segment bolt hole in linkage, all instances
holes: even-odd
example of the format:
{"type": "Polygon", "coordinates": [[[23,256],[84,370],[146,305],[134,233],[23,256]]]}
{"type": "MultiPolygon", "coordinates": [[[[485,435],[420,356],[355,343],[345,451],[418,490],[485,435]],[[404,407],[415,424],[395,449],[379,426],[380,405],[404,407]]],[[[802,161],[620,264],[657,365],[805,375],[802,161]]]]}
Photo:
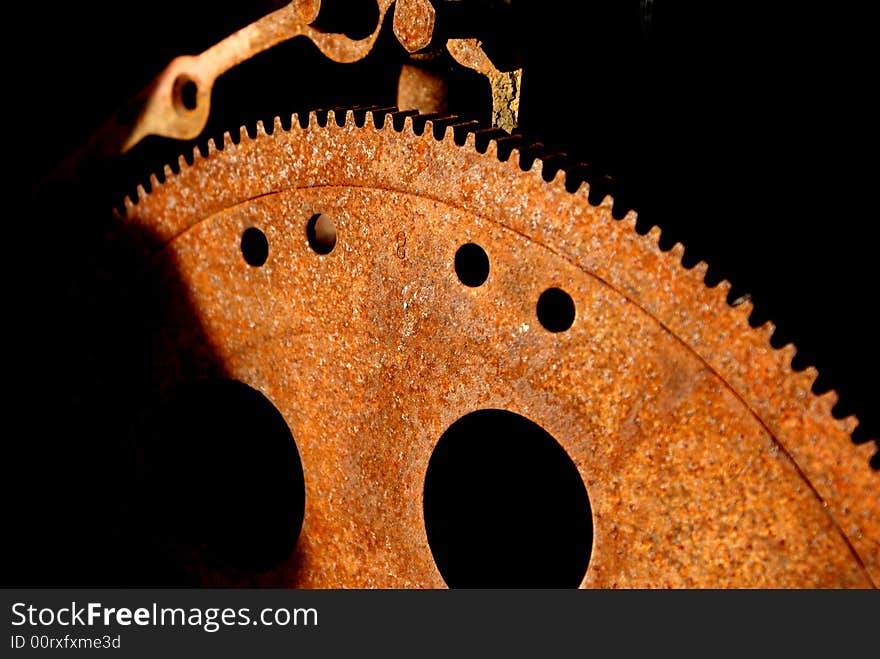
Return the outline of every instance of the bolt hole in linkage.
{"type": "Polygon", "coordinates": [[[337,228],[333,218],[325,214],[315,214],[309,220],[306,227],[306,232],[309,245],[314,252],[320,255],[325,255],[330,253],[335,247],[337,240],[337,228]]]}
{"type": "Polygon", "coordinates": [[[196,110],[198,103],[198,87],[197,83],[185,74],[182,74],[175,79],[172,91],[173,97],[173,101],[175,108],[179,114],[185,114],[196,110]]]}
{"type": "Polygon", "coordinates": [[[490,265],[488,256],[483,248],[474,243],[466,243],[456,251],[454,263],[456,273],[461,283],[469,287],[478,287],[485,283],[489,275],[490,265]]]}
{"type": "Polygon", "coordinates": [[[256,227],[252,227],[245,230],[241,239],[241,249],[244,260],[250,265],[254,267],[261,267],[267,261],[269,248],[268,241],[264,233],[256,227]]]}

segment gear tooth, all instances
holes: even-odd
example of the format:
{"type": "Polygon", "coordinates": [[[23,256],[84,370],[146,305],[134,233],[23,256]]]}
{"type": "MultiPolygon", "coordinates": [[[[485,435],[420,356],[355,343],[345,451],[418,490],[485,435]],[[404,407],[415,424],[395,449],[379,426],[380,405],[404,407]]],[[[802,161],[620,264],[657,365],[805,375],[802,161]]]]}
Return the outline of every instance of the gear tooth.
{"type": "Polygon", "coordinates": [[[170,164],[165,164],[163,168],[163,175],[166,182],[176,174],[170,164]]]}
{"type": "Polygon", "coordinates": [[[788,343],[777,349],[782,353],[782,357],[785,363],[790,367],[797,353],[797,347],[792,343],[788,343]]]}
{"type": "Polygon", "coordinates": [[[507,157],[505,159],[503,152],[499,151],[499,157],[501,161],[509,164],[518,171],[522,171],[520,164],[522,156],[519,148],[514,147],[507,153],[507,157]]]}
{"type": "Polygon", "coordinates": [[[705,282],[705,278],[708,271],[708,264],[704,261],[701,260],[694,265],[692,269],[694,273],[701,281],[705,282]]]}
{"type": "Polygon", "coordinates": [[[681,262],[685,255],[685,248],[683,244],[677,241],[672,247],[670,251],[672,255],[674,255],[679,262],[681,262]]]}
{"type": "Polygon", "coordinates": [[[280,133],[283,129],[282,122],[280,116],[275,116],[273,119],[273,133],[280,133]]]}
{"type": "Polygon", "coordinates": [[[615,219],[619,219],[625,216],[630,209],[629,204],[625,203],[622,199],[612,196],[613,202],[613,207],[611,213],[615,219]]]}
{"type": "Polygon", "coordinates": [[[257,137],[267,136],[268,134],[265,128],[264,122],[261,120],[256,121],[256,133],[257,137]]]}
{"type": "Polygon", "coordinates": [[[823,411],[827,414],[833,416],[833,408],[839,403],[839,396],[835,390],[831,389],[817,396],[823,411]]]}
{"type": "Polygon", "coordinates": [[[808,366],[801,374],[801,378],[804,380],[807,391],[811,390],[816,381],[819,376],[818,370],[813,366],[808,366]]]}
{"type": "MultiPolygon", "coordinates": [[[[852,414],[837,420],[843,427],[846,433],[850,435],[854,433],[856,429],[859,425],[859,421],[857,417],[852,414]]],[[[866,460],[869,456],[866,456],[866,460]]]]}
{"type": "Polygon", "coordinates": [[[135,195],[133,201],[134,205],[136,205],[146,198],[147,193],[144,187],[141,183],[138,183],[135,190],[135,195]]]}
{"type": "Polygon", "coordinates": [[[461,120],[457,120],[449,124],[453,134],[453,138],[456,144],[460,146],[465,146],[468,142],[469,138],[473,140],[473,135],[480,125],[478,121],[461,120]]]}
{"type": "Polygon", "coordinates": [[[634,231],[638,220],[638,213],[633,210],[629,210],[621,220],[630,226],[634,231]]]}
{"type": "MultiPolygon", "coordinates": [[[[562,168],[554,167],[550,170],[548,170],[549,173],[542,171],[542,175],[547,183],[552,187],[560,187],[565,190],[566,179],[565,172],[562,168]]],[[[542,162],[542,168],[545,166],[542,162]]]]}
{"type": "MultiPolygon", "coordinates": [[[[589,203],[589,200],[591,192],[591,187],[588,181],[584,180],[581,181],[575,193],[574,193],[589,203]]],[[[634,231],[636,224],[634,219],[630,227],[634,231]]]]}
{"type": "MultiPolygon", "coordinates": [[[[367,120],[366,114],[369,107],[363,106],[359,106],[350,108],[349,112],[353,127],[360,128],[364,128],[367,120]]],[[[347,114],[346,123],[348,123],[349,117],[347,114]]]]}
{"type": "Polygon", "coordinates": [[[484,153],[492,158],[496,160],[500,160],[500,159],[497,141],[493,139],[491,139],[487,142],[484,153]]]}
{"type": "Polygon", "coordinates": [[[777,328],[774,322],[768,320],[764,323],[755,329],[760,332],[764,334],[767,342],[770,342],[777,328]]]}
{"type": "Polygon", "coordinates": [[[123,201],[123,205],[126,217],[131,217],[133,211],[136,205],[136,200],[132,199],[131,195],[126,195],[123,201]]]}
{"type": "MultiPolygon", "coordinates": [[[[646,237],[659,246],[659,242],[662,235],[662,232],[658,226],[654,224],[646,235],[646,237]]],[[[606,199],[607,199],[607,195],[603,200],[603,204],[606,199]]]]}
{"type": "Polygon", "coordinates": [[[161,183],[156,173],[151,173],[149,177],[149,184],[151,191],[157,189],[161,183]]]}
{"type": "Polygon", "coordinates": [[[773,349],[774,334],[776,333],[777,327],[772,321],[767,320],[761,325],[753,329],[761,335],[761,340],[772,349],[773,349]]]}
{"type": "Polygon", "coordinates": [[[744,299],[743,302],[735,307],[737,310],[744,318],[747,323],[754,310],[754,305],[751,299],[744,299]]]}
{"type": "MultiPolygon", "coordinates": [[[[726,280],[722,279],[717,283],[715,287],[718,288],[720,294],[726,299],[729,294],[732,287],[730,283],[726,280]]],[[[708,273],[708,266],[703,260],[697,265],[701,267],[702,278],[705,283],[705,278],[708,273]]]]}
{"type": "Polygon", "coordinates": [[[440,122],[430,119],[428,119],[424,124],[422,131],[423,135],[433,136],[436,140],[441,140],[445,139],[448,126],[446,123],[440,122]]]}
{"type": "Polygon", "coordinates": [[[249,133],[246,126],[242,126],[239,128],[239,132],[238,141],[235,143],[238,144],[249,139],[249,133]]]}
{"type": "Polygon", "coordinates": [[[416,110],[402,110],[390,114],[391,120],[391,125],[394,130],[399,133],[404,131],[405,127],[406,128],[408,124],[411,132],[412,129],[410,118],[419,114],[416,110]]]}
{"type": "Polygon", "coordinates": [[[432,122],[430,122],[430,131],[426,129],[426,133],[432,134],[438,140],[442,140],[446,138],[450,131],[450,126],[447,124],[432,122]]]}

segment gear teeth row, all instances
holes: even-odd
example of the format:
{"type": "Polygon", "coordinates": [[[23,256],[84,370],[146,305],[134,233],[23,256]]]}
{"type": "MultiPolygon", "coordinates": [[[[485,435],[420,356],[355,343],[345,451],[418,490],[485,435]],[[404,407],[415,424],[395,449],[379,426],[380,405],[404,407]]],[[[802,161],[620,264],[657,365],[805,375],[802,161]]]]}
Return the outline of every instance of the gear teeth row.
{"type": "MultiPolygon", "coordinates": [[[[347,109],[316,110],[290,116],[289,121],[275,116],[268,132],[260,120],[250,130],[243,125],[236,134],[225,133],[217,139],[211,138],[194,146],[191,152],[178,157],[176,166],[165,165],[161,177],[153,174],[130,195],[125,198],[122,208],[115,211],[118,216],[130,217],[139,200],[151,191],[200,159],[208,158],[213,151],[221,151],[246,139],[258,139],[276,132],[293,130],[294,126],[304,129],[314,126],[325,128],[332,125],[343,128],[351,124],[358,128],[392,129],[398,133],[408,131],[418,136],[429,136],[439,141],[445,139],[451,128],[456,145],[471,147],[523,171],[528,171],[555,185],[562,184],[571,194],[584,194],[592,205],[607,209],[613,217],[636,230],[637,214],[614,199],[614,179],[590,165],[570,160],[564,153],[548,153],[543,144],[527,142],[522,135],[512,135],[499,128],[480,128],[478,122],[465,120],[453,115],[421,115],[415,110],[400,111],[395,107],[363,106],[347,109]]],[[[662,230],[653,225],[645,235],[669,258],[674,258],[682,268],[698,278],[703,286],[718,290],[724,302],[741,321],[760,334],[773,349],[782,351],[785,363],[803,390],[816,396],[822,409],[836,419],[833,410],[840,400],[838,394],[830,389],[822,393],[815,391],[819,373],[813,365],[796,368],[797,347],[789,341],[776,348],[780,342],[775,325],[770,321],[759,322],[751,297],[744,293],[731,300],[732,285],[724,279],[714,277],[712,268],[702,261],[687,267],[687,249],[677,241],[665,250],[661,245],[662,230]]],[[[852,436],[859,425],[855,415],[838,420],[858,445],[871,441],[863,430],[858,438],[852,436]]],[[[880,451],[870,461],[873,469],[880,469],[880,451]]]]}
{"type": "MultiPolygon", "coordinates": [[[[821,411],[838,422],[844,431],[849,434],[854,444],[864,444],[874,439],[880,446],[880,439],[871,437],[863,430],[857,434],[857,430],[860,426],[857,417],[852,414],[844,416],[837,414],[835,409],[840,401],[838,393],[829,387],[822,386],[819,372],[814,365],[806,364],[800,369],[797,364],[798,349],[793,342],[781,338],[774,323],[768,320],[761,321],[757,316],[753,302],[748,294],[740,295],[735,301],[728,298],[733,286],[727,281],[722,279],[713,286],[706,281],[710,267],[702,260],[690,269],[684,265],[686,249],[678,242],[669,249],[663,249],[660,244],[662,232],[659,227],[653,226],[646,235],[657,246],[658,250],[673,258],[686,270],[690,270],[706,287],[719,289],[727,306],[739,317],[740,324],[744,324],[762,336],[762,340],[776,350],[781,352],[784,363],[788,366],[789,376],[797,382],[801,391],[814,397],[821,411]]],[[[880,469],[880,450],[869,459],[872,469],[880,469]]]]}

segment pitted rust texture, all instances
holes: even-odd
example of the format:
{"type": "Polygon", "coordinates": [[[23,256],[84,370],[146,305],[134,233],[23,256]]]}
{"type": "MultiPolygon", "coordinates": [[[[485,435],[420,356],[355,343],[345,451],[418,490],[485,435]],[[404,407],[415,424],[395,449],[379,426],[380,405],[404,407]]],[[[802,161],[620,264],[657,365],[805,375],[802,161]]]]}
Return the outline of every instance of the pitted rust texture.
{"type": "Polygon", "coordinates": [[[394,0],[378,0],[379,20],[372,34],[360,40],[353,40],[341,34],[323,32],[309,25],[320,13],[320,0],[310,2],[292,2],[231,35],[199,55],[176,57],[134,104],[140,109],[134,125],[127,133],[121,149],[124,153],[148,135],[157,135],[178,139],[194,139],[205,126],[210,112],[211,91],[216,80],[221,74],[252,57],[282,42],[301,36],[309,38],[325,56],[336,62],[347,63],[358,61],[369,53],[378,37],[384,17],[394,0]],[[181,104],[180,93],[181,82],[195,84],[195,101],[192,108],[181,104]]]}
{"type": "Polygon", "coordinates": [[[396,0],[393,19],[393,28],[395,35],[400,43],[408,52],[413,53],[426,48],[431,42],[433,35],[436,18],[436,11],[430,0],[396,0]]]}
{"type": "MultiPolygon", "coordinates": [[[[681,245],[661,252],[656,231],[644,238],[634,231],[635,216],[613,220],[610,199],[593,207],[584,186],[571,195],[559,175],[549,184],[542,179],[540,159],[524,173],[515,154],[499,162],[494,142],[481,154],[471,132],[464,147],[434,137],[430,121],[419,134],[408,117],[398,133],[385,113],[347,120],[341,128],[332,112],[322,126],[313,115],[309,127],[263,131],[200,157],[138,200],[127,204],[125,220],[156,236],[154,266],[183,281],[202,328],[228,374],[263,392],[280,410],[297,441],[306,477],[305,523],[293,557],[263,576],[211,570],[194,561],[204,583],[334,587],[443,587],[424,534],[422,491],[428,459],[441,434],[458,418],[480,408],[508,409],[531,419],[553,434],[574,461],[588,490],[594,517],[594,545],[583,587],[870,587],[880,580],[880,500],[877,475],[868,468],[868,449],[850,443],[854,419],[837,421],[829,414],[836,398],[809,393],[816,372],[791,371],[792,347],[776,351],[768,345],[772,327],[749,328],[750,304],[726,305],[727,284],[706,288],[704,264],[684,270],[681,245]],[[554,285],[570,293],[578,310],[573,327],[559,334],[545,331],[534,314],[539,293],[554,285]],[[492,267],[485,285],[469,289],[457,280],[452,263],[457,247],[471,241],[485,248],[492,267]],[[332,216],[339,232],[335,249],[322,257],[309,247],[304,226],[316,212],[332,216]],[[269,237],[269,261],[261,268],[250,267],[240,255],[241,234],[256,226],[269,237]]],[[[171,323],[154,348],[157,373],[180,368],[167,362],[201,349],[184,326],[171,323]]]]}
{"type": "MultiPolygon", "coordinates": [[[[426,48],[437,38],[435,31],[436,10],[429,0],[377,0],[378,20],[371,34],[361,39],[352,39],[344,34],[324,31],[314,25],[322,10],[321,0],[293,0],[287,4],[229,36],[198,55],[184,55],[173,59],[163,71],[122,110],[104,124],[83,147],[69,157],[54,174],[54,179],[74,179],[94,161],[112,160],[125,154],[150,135],[186,141],[198,137],[207,124],[211,109],[211,95],[216,80],[235,66],[283,42],[302,36],[308,38],[324,56],[337,63],[352,63],[363,59],[371,52],[380,34],[387,13],[394,7],[392,29],[399,43],[411,54],[426,48]]],[[[492,91],[493,124],[512,133],[517,125],[521,88],[521,69],[498,71],[475,39],[452,39],[447,42],[448,53],[459,63],[485,76],[492,91]]],[[[446,106],[447,80],[420,67],[416,53],[412,62],[403,64],[399,82],[398,104],[408,109],[435,110],[446,106]]],[[[339,11],[340,4],[332,4],[329,10],[339,11]]]]}
{"type": "Polygon", "coordinates": [[[521,89],[522,69],[518,68],[510,71],[498,70],[483,49],[478,39],[449,39],[446,44],[447,52],[460,64],[485,76],[489,82],[492,96],[492,124],[512,133],[518,124],[521,89]]]}
{"type": "MultiPolygon", "coordinates": [[[[90,142],[87,151],[101,157],[115,157],[130,150],[147,136],[154,135],[181,140],[196,138],[204,128],[210,114],[212,89],[218,77],[235,66],[280,43],[302,36],[312,41],[322,54],[337,63],[353,63],[366,57],[374,47],[387,13],[394,6],[392,26],[395,37],[408,52],[414,53],[429,46],[434,38],[436,11],[429,0],[377,0],[378,21],[371,34],[361,39],[352,39],[343,34],[325,32],[312,25],[321,12],[321,0],[295,0],[236,32],[200,54],[176,57],[125,109],[103,126],[90,142]],[[191,99],[185,98],[187,85],[191,99]]],[[[447,48],[456,61],[486,76],[492,90],[494,123],[511,132],[516,125],[519,105],[521,70],[498,72],[475,39],[454,39],[447,42],[447,48]]],[[[414,90],[422,94],[432,93],[430,88],[423,92],[414,90]]]]}

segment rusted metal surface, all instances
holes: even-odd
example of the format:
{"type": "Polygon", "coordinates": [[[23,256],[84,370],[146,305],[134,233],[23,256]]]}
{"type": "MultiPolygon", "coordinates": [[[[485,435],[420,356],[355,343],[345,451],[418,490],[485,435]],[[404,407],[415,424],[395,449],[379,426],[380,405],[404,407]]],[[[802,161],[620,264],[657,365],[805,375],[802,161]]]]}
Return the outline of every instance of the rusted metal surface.
{"type": "MultiPolygon", "coordinates": [[[[880,479],[868,466],[869,448],[850,443],[855,419],[833,419],[834,393],[816,397],[809,391],[816,371],[792,371],[793,348],[771,349],[772,326],[749,327],[750,303],[727,306],[728,285],[704,286],[705,265],[684,269],[680,244],[665,252],[658,247],[659,232],[638,236],[633,213],[615,221],[610,198],[593,207],[585,186],[570,194],[561,173],[545,183],[540,160],[523,172],[516,150],[503,162],[491,140],[482,154],[472,132],[461,147],[440,126],[399,117],[399,131],[386,113],[342,116],[333,115],[285,130],[277,120],[269,136],[260,124],[252,141],[246,133],[186,165],[126,207],[123,223],[151,235],[155,271],[182,283],[201,330],[197,338],[184,318],[166,324],[151,355],[158,374],[196,372],[200,354],[210,348],[229,376],[260,390],[279,409],[297,442],[305,474],[307,511],[294,554],[274,570],[258,575],[208,568],[196,552],[189,567],[207,584],[321,587],[444,587],[426,538],[421,497],[428,460],[441,434],[462,415],[486,407],[514,411],[541,425],[558,440],[576,465],[590,496],[595,543],[583,587],[871,587],[880,582],[880,479]],[[576,304],[575,322],[567,331],[547,332],[535,316],[538,296],[552,286],[565,290],[576,304]],[[452,263],[458,247],[470,241],[484,248],[492,265],[485,284],[472,288],[459,282],[452,263]],[[241,235],[252,226],[266,233],[270,255],[262,267],[249,266],[240,252],[241,235]],[[321,255],[310,246],[307,225],[317,213],[332,217],[336,232],[333,250],[321,255]]],[[[163,375],[156,384],[161,391],[174,383],[163,375]]]]}
{"type": "Polygon", "coordinates": [[[211,91],[215,81],[220,75],[244,61],[282,42],[301,36],[309,38],[325,56],[336,62],[348,63],[360,60],[370,52],[377,38],[385,15],[394,0],[377,0],[379,11],[379,21],[373,33],[364,39],[353,40],[341,34],[326,33],[314,28],[309,24],[319,14],[320,1],[310,2],[293,2],[249,25],[196,56],[182,56],[174,59],[135,103],[139,110],[135,124],[127,134],[122,146],[123,153],[150,134],[180,139],[196,138],[204,127],[209,115],[211,91]],[[194,102],[186,104],[179,93],[185,84],[194,85],[194,102]]]}
{"type": "Polygon", "coordinates": [[[421,114],[446,113],[448,106],[449,84],[441,72],[432,67],[430,62],[413,61],[402,66],[398,81],[397,104],[398,108],[418,110],[421,114]]]}
{"type": "MultiPolygon", "coordinates": [[[[361,39],[352,39],[344,34],[324,31],[314,24],[321,14],[321,0],[293,0],[288,4],[234,33],[200,54],[177,57],[134,99],[100,128],[83,147],[69,157],[53,174],[52,178],[73,180],[93,161],[106,161],[122,156],[148,136],[157,136],[180,140],[196,139],[206,126],[211,110],[211,94],[216,80],[227,71],[266,50],[297,37],[307,37],[328,58],[339,63],[357,62],[368,55],[376,43],[387,13],[394,6],[392,28],[395,36],[408,52],[414,53],[429,46],[434,38],[436,11],[429,0],[377,0],[378,20],[372,33],[361,39]]],[[[454,39],[447,42],[448,53],[461,64],[487,77],[492,92],[493,124],[512,133],[517,125],[522,70],[500,71],[494,66],[476,39],[454,39]]],[[[401,75],[401,101],[406,105],[423,110],[444,107],[447,100],[439,96],[446,91],[444,80],[420,69],[418,61],[404,65],[401,75]]]]}
{"type": "Polygon", "coordinates": [[[446,42],[446,47],[451,56],[460,64],[485,76],[490,84],[492,95],[492,124],[512,133],[518,124],[518,118],[520,101],[522,70],[518,68],[510,71],[503,71],[496,68],[477,39],[451,39],[446,42]]]}
{"type": "Polygon", "coordinates": [[[436,19],[436,11],[430,0],[397,0],[394,11],[393,24],[394,33],[401,44],[408,52],[414,53],[425,48],[431,43],[436,19]]]}

